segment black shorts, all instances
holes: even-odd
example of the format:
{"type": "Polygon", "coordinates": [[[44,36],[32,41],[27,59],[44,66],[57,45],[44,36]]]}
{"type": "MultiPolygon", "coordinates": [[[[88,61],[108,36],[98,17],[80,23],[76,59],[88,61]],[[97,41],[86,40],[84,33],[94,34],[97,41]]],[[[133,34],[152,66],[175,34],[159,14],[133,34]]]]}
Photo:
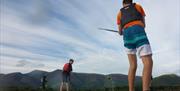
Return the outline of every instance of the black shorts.
{"type": "Polygon", "coordinates": [[[70,73],[66,72],[62,72],[62,82],[70,83],[70,73]]]}

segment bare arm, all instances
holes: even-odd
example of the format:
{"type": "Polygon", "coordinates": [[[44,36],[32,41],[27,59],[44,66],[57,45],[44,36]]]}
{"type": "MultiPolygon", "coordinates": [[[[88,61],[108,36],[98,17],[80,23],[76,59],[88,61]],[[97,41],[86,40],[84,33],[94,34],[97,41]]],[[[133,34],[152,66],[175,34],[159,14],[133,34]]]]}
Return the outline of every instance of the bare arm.
{"type": "Polygon", "coordinates": [[[121,20],[121,12],[119,12],[117,16],[117,19],[118,31],[120,35],[123,35],[122,31],[121,20]]]}
{"type": "Polygon", "coordinates": [[[122,35],[122,29],[121,25],[118,25],[119,34],[122,35]]]}
{"type": "Polygon", "coordinates": [[[145,19],[145,15],[143,18],[143,22],[145,28],[146,26],[145,19]]]}

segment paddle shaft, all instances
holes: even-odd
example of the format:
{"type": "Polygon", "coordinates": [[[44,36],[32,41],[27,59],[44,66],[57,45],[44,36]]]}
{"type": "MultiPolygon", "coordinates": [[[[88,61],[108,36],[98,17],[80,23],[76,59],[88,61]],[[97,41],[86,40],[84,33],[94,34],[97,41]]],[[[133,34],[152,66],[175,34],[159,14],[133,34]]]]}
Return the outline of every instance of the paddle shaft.
{"type": "Polygon", "coordinates": [[[113,32],[118,33],[118,31],[110,29],[100,28],[99,29],[99,30],[103,30],[113,32]]]}

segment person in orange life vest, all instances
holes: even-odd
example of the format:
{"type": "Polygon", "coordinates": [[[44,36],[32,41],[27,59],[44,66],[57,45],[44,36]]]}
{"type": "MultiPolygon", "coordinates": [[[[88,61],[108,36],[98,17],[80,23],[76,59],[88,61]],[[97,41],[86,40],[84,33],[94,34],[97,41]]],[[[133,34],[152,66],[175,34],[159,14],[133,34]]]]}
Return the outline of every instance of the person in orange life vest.
{"type": "Polygon", "coordinates": [[[137,51],[140,58],[141,58],[144,66],[142,74],[143,88],[143,91],[150,91],[150,87],[152,71],[153,64],[151,47],[145,31],[144,29],[145,27],[145,13],[141,5],[135,3],[134,4],[132,0],[123,0],[123,8],[121,8],[117,16],[117,22],[119,30],[119,34],[122,35],[123,35],[124,46],[128,56],[130,67],[129,66],[128,79],[129,91],[134,91],[134,83],[137,66],[137,60],[136,53],[137,51]]]}
{"type": "Polygon", "coordinates": [[[60,87],[60,91],[63,91],[63,87],[65,84],[66,90],[67,91],[71,90],[70,89],[70,85],[69,87],[70,83],[70,76],[73,69],[72,68],[72,64],[75,62],[73,61],[75,60],[71,59],[70,58],[69,63],[66,63],[63,68],[62,75],[62,82],[60,87]]]}

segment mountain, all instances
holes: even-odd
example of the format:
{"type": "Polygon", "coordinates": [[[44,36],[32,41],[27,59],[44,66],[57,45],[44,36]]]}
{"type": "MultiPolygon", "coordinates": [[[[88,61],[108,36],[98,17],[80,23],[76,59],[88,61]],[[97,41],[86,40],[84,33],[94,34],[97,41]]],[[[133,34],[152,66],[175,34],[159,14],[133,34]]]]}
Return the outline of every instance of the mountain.
{"type": "Polygon", "coordinates": [[[105,80],[105,76],[100,74],[92,74],[94,73],[90,74],[76,73],[72,75],[72,84],[74,87],[83,88],[99,88],[104,86],[105,80]]]}
{"type": "Polygon", "coordinates": [[[166,74],[168,75],[164,75],[154,78],[152,84],[154,86],[167,86],[171,85],[176,86],[176,85],[180,86],[180,76],[178,76],[174,74],[166,74]]]}
{"type": "Polygon", "coordinates": [[[3,75],[4,77],[4,74],[0,74],[0,79],[3,75]]]}
{"type": "Polygon", "coordinates": [[[49,72],[39,70],[35,70],[33,71],[26,74],[26,75],[33,78],[39,80],[37,79],[42,79],[40,78],[48,73],[49,72]]]}
{"type": "MultiPolygon", "coordinates": [[[[46,75],[47,77],[48,82],[48,86],[53,88],[58,89],[60,84],[62,80],[61,81],[62,75],[61,77],[62,70],[57,70],[50,72],[36,70],[29,73],[23,74],[18,72],[16,73],[4,74],[0,75],[0,88],[17,87],[24,87],[28,86],[34,88],[39,88],[41,85],[41,80],[40,80],[42,76],[46,75]]],[[[106,75],[90,73],[72,73],[71,78],[72,83],[71,83],[73,88],[78,88],[76,89],[82,88],[86,89],[93,88],[105,88],[113,86],[116,87],[123,86],[127,86],[128,83],[127,78],[128,78],[127,75],[119,74],[112,74],[106,75]]],[[[176,75],[172,74],[168,74],[170,75],[164,75],[154,78],[153,82],[153,86],[171,86],[180,85],[180,77],[176,75]]],[[[137,76],[136,79],[136,85],[140,85],[141,83],[141,77],[137,76]]]]}
{"type": "Polygon", "coordinates": [[[37,88],[40,84],[40,81],[37,81],[37,80],[33,78],[28,76],[28,75],[17,72],[18,73],[13,73],[1,76],[0,79],[0,88],[16,87],[24,87],[29,86],[33,88],[37,88]]]}
{"type": "MultiPolygon", "coordinates": [[[[111,74],[106,76],[110,76],[113,80],[113,83],[117,85],[118,86],[127,86],[128,82],[128,76],[127,75],[119,74],[111,74]]],[[[135,80],[135,84],[138,85],[141,83],[141,77],[140,76],[136,76],[135,80]]],[[[107,82],[107,81],[106,80],[106,82],[107,82]]]]}
{"type": "Polygon", "coordinates": [[[53,88],[59,88],[59,86],[62,80],[61,81],[62,75],[61,77],[62,73],[61,75],[62,71],[63,70],[56,70],[52,72],[50,72],[47,74],[48,86],[52,87],[53,88]]]}

